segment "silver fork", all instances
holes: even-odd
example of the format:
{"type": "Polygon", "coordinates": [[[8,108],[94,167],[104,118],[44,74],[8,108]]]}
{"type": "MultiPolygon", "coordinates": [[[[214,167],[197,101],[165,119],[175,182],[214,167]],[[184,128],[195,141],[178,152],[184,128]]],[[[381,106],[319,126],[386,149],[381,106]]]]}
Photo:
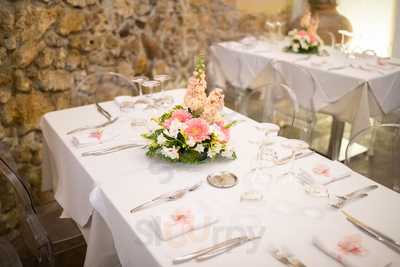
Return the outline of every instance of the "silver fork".
{"type": "Polygon", "coordinates": [[[339,201],[335,203],[329,204],[333,207],[339,209],[341,208],[347,203],[354,200],[363,198],[369,195],[365,193],[374,190],[378,188],[378,185],[371,185],[359,189],[345,195],[341,196],[340,195],[336,196],[335,197],[340,200],[339,201]]]}
{"type": "Polygon", "coordinates": [[[111,121],[112,119],[112,115],[102,107],[100,105],[97,101],[95,104],[97,109],[99,113],[105,117],[108,121],[111,121]]]}
{"type": "Polygon", "coordinates": [[[139,211],[147,207],[152,206],[160,202],[167,202],[176,200],[182,198],[186,193],[191,192],[197,190],[200,186],[202,182],[200,182],[196,184],[187,188],[182,189],[169,193],[163,194],[157,197],[138,206],[130,210],[130,213],[134,213],[139,211]]]}
{"type": "Polygon", "coordinates": [[[307,266],[298,259],[291,253],[276,248],[272,248],[270,251],[270,254],[276,259],[280,262],[288,266],[297,267],[305,267],[307,266]]]}
{"type": "Polygon", "coordinates": [[[120,118],[116,117],[110,121],[108,121],[104,123],[98,125],[90,126],[81,127],[67,132],[67,136],[68,135],[78,132],[87,130],[103,128],[116,122],[116,121],[120,118]]]}
{"type": "Polygon", "coordinates": [[[123,145],[120,145],[112,147],[99,149],[97,150],[92,151],[84,152],[81,154],[83,157],[92,156],[97,156],[104,155],[120,151],[132,148],[140,148],[145,147],[145,145],[139,144],[127,144],[123,145]]]}
{"type": "Polygon", "coordinates": [[[356,199],[361,199],[368,196],[368,194],[364,193],[353,196],[354,197],[350,197],[352,198],[342,199],[335,203],[332,203],[329,205],[335,208],[340,209],[347,203],[351,201],[358,200],[356,199]]]}

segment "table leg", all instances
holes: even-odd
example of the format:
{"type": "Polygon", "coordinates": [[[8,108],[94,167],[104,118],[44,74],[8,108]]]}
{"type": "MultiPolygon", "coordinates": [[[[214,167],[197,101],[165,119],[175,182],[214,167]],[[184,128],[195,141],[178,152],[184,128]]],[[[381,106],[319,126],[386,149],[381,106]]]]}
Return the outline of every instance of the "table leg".
{"type": "Polygon", "coordinates": [[[330,140],[329,144],[328,155],[332,160],[338,160],[339,158],[341,145],[345,127],[345,122],[339,120],[335,117],[333,117],[331,132],[330,140]]]}

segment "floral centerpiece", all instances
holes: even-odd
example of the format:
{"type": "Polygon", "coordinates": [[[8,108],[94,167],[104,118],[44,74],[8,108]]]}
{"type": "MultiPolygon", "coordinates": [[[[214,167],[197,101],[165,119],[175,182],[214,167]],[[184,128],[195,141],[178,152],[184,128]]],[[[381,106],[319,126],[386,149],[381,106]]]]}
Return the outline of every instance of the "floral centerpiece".
{"type": "Polygon", "coordinates": [[[304,29],[300,30],[294,29],[287,34],[291,40],[289,46],[286,47],[286,51],[297,53],[308,54],[317,54],[320,52],[319,50],[323,43],[320,37],[318,36],[317,31],[319,23],[319,17],[312,18],[310,12],[308,12],[301,18],[301,25],[304,29]]]}
{"type": "Polygon", "coordinates": [[[173,162],[196,163],[202,162],[208,159],[215,159],[219,157],[223,157],[231,159],[235,159],[236,155],[230,144],[230,129],[234,124],[234,122],[226,124],[220,114],[220,112],[224,105],[224,96],[221,89],[215,89],[207,97],[206,90],[207,85],[206,79],[204,58],[200,57],[196,61],[196,66],[192,76],[189,80],[185,96],[183,105],[177,105],[167,112],[158,117],[153,119],[156,124],[153,130],[143,135],[149,141],[146,154],[150,157],[159,157],[173,162]]]}

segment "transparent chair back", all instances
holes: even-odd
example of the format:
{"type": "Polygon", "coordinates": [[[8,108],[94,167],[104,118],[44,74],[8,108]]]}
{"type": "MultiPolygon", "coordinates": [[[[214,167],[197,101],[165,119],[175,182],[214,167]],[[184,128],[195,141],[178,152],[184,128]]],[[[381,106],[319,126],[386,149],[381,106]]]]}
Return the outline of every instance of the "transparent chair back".
{"type": "Polygon", "coordinates": [[[117,73],[109,72],[103,73],[95,73],[87,76],[72,90],[71,95],[71,101],[73,106],[80,106],[90,104],[97,102],[101,102],[113,100],[116,96],[135,96],[139,95],[139,91],[135,84],[127,77],[117,73]]]}
{"type": "Polygon", "coordinates": [[[345,155],[346,155],[345,161],[347,166],[359,173],[388,187],[400,192],[400,124],[382,124],[377,126],[372,126],[356,134],[350,141],[346,149],[345,155]]]}
{"type": "Polygon", "coordinates": [[[316,115],[314,103],[314,95],[315,97],[317,83],[312,74],[307,70],[299,66],[299,65],[281,61],[274,61],[272,65],[274,73],[274,78],[271,103],[269,105],[275,107],[275,113],[278,113],[280,116],[292,118],[294,109],[295,115],[293,120],[291,133],[286,133],[292,137],[299,138],[311,144],[312,138],[312,133],[316,120],[316,115]],[[290,100],[285,103],[290,104],[294,105],[290,108],[286,106],[281,106],[274,103],[279,99],[277,94],[282,91],[275,88],[282,88],[282,85],[285,85],[285,90],[290,96],[290,100]]]}
{"type": "Polygon", "coordinates": [[[54,260],[52,250],[52,246],[47,234],[47,233],[41,224],[37,216],[30,191],[29,183],[18,174],[17,169],[17,164],[11,153],[11,147],[4,142],[0,142],[0,178],[5,179],[7,186],[10,186],[13,190],[17,199],[17,207],[20,211],[19,213],[21,217],[20,222],[20,229],[24,242],[31,253],[37,258],[39,262],[50,266],[54,266],[54,260]]]}

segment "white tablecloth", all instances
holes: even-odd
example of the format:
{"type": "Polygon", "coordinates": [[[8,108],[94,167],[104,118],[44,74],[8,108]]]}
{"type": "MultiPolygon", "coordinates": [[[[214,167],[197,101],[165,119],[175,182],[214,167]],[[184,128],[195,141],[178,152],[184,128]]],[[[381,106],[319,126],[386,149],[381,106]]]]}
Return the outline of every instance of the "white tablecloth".
{"type": "MultiPolygon", "coordinates": [[[[98,122],[102,120],[93,105],[54,112],[45,115],[42,121],[42,127],[49,154],[44,158],[52,159],[44,165],[52,165],[55,196],[67,215],[71,216],[84,229],[88,247],[85,266],[116,266],[116,252],[122,266],[172,266],[173,258],[222,240],[243,234],[263,234],[262,239],[237,248],[229,253],[201,263],[193,262],[185,263],[185,266],[244,266],[281,266],[267,252],[270,243],[286,245],[309,266],[337,266],[339,265],[310,245],[314,227],[321,225],[335,226],[335,221],[344,219],[340,212],[327,208],[327,200],[308,196],[293,182],[275,188],[270,197],[274,200],[251,204],[240,202],[240,196],[250,181],[246,177],[256,153],[256,146],[249,143],[248,139],[255,136],[255,129],[247,123],[242,123],[233,128],[232,139],[239,158],[233,161],[221,161],[197,165],[172,164],[147,158],[142,149],[133,149],[99,157],[83,157],[79,154],[85,149],[77,149],[70,142],[71,137],[66,135],[67,131],[87,123],[98,122]],[[219,222],[211,227],[168,241],[160,241],[149,225],[149,214],[155,215],[167,205],[174,205],[178,202],[172,202],[153,207],[134,214],[128,212],[131,208],[159,194],[196,183],[201,178],[204,182],[200,189],[185,196],[179,203],[191,203],[199,200],[209,202],[217,211],[219,222]],[[211,187],[205,182],[205,178],[209,173],[222,170],[234,172],[239,178],[239,184],[234,188],[222,190],[211,187]]],[[[384,231],[395,238],[400,239],[400,233],[397,228],[400,222],[400,216],[396,211],[400,204],[400,196],[392,191],[381,186],[366,199],[348,206],[348,210],[356,216],[367,219],[373,226],[384,227],[384,231]]],[[[357,174],[353,174],[351,178],[330,185],[330,193],[344,193],[373,182],[357,174]]],[[[120,126],[124,134],[114,142],[122,142],[136,137],[140,131],[132,128],[128,131],[124,130],[123,120],[120,126]]],[[[296,164],[311,164],[324,159],[316,154],[297,161],[296,164]]],[[[399,262],[399,255],[380,245],[381,252],[391,260],[399,262]]],[[[110,102],[102,105],[114,115],[120,115],[118,109],[110,102]]],[[[45,184],[51,184],[52,179],[48,175],[45,179],[45,184]]],[[[177,100],[184,91],[175,91],[177,100]]]]}
{"type": "MultiPolygon", "coordinates": [[[[331,51],[331,57],[323,58],[315,56],[307,60],[301,60],[308,56],[283,52],[283,44],[270,45],[256,40],[253,47],[246,47],[237,42],[227,42],[214,45],[210,48],[211,55],[210,73],[216,84],[224,87],[226,81],[240,89],[253,88],[263,84],[270,79],[268,67],[273,59],[299,65],[309,70],[317,82],[316,94],[314,101],[317,111],[326,112],[335,116],[339,119],[352,123],[354,133],[369,127],[369,117],[378,117],[400,107],[400,67],[375,71],[367,71],[351,67],[334,70],[327,70],[331,67],[347,66],[353,64],[373,69],[370,64],[377,63],[370,59],[349,60],[335,51],[331,51]],[[327,62],[318,65],[322,60],[327,62]]],[[[302,88],[312,84],[291,84],[291,79],[295,74],[295,68],[288,68],[283,72],[290,86],[292,86],[299,99],[305,97],[302,88]]]]}

